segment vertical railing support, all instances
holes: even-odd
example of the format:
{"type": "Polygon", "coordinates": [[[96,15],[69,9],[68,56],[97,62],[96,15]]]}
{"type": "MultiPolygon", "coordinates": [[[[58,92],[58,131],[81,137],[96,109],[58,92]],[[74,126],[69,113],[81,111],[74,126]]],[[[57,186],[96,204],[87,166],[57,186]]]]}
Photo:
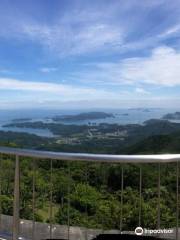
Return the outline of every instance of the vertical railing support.
{"type": "Polygon", "coordinates": [[[71,175],[70,166],[70,162],[68,162],[68,190],[67,188],[68,192],[68,206],[67,217],[68,223],[67,221],[68,227],[68,240],[70,239],[70,179],[71,175]]]}
{"type": "Polygon", "coordinates": [[[139,226],[141,226],[141,221],[142,207],[142,168],[140,165],[139,174],[139,226]]]}
{"type": "MultiPolygon", "coordinates": [[[[106,167],[105,163],[101,163],[100,167],[101,165],[101,172],[102,184],[103,192],[104,190],[106,178],[106,169],[105,171],[106,167]]],[[[104,221],[104,217],[101,217],[101,224],[102,228],[101,226],[102,230],[101,228],[102,232],[100,233],[104,234],[104,225],[105,225],[104,221]]]]}
{"type": "Polygon", "coordinates": [[[50,239],[52,239],[52,208],[53,206],[52,207],[53,201],[53,184],[52,175],[53,165],[53,161],[51,158],[50,163],[50,239]]]}
{"type": "Polygon", "coordinates": [[[160,194],[161,180],[161,166],[159,162],[158,165],[158,195],[157,210],[157,228],[160,229],[160,194]]]}
{"type": "Polygon", "coordinates": [[[1,231],[2,223],[2,171],[3,173],[2,168],[2,154],[0,154],[0,229],[1,231]]]}
{"type": "MultiPolygon", "coordinates": [[[[86,163],[85,170],[85,179],[86,191],[85,195],[86,193],[86,197],[88,195],[87,191],[88,181],[88,168],[89,170],[88,166],[89,168],[88,163],[86,163]]],[[[85,212],[87,221],[88,223],[88,215],[87,202],[85,205],[85,212]]],[[[86,223],[85,236],[85,240],[88,240],[88,231],[87,233],[88,227],[86,223]]]]}
{"type": "Polygon", "coordinates": [[[120,232],[122,232],[123,222],[123,198],[124,184],[124,169],[122,165],[121,172],[121,202],[120,217],[120,232]]]}
{"type": "Polygon", "coordinates": [[[35,238],[35,184],[36,180],[35,165],[35,160],[33,157],[33,170],[32,168],[33,172],[33,177],[32,181],[33,179],[32,186],[33,184],[32,189],[32,208],[33,214],[32,229],[32,240],[36,239],[35,238]]]}
{"type": "Polygon", "coordinates": [[[15,166],[15,170],[14,187],[14,193],[13,210],[13,240],[17,240],[19,237],[19,226],[20,218],[19,214],[20,208],[20,170],[19,161],[19,157],[20,156],[16,155],[15,166]]]}
{"type": "Polygon", "coordinates": [[[180,239],[179,238],[178,235],[179,237],[179,230],[178,232],[179,224],[179,164],[177,160],[176,171],[176,240],[180,239]]]}

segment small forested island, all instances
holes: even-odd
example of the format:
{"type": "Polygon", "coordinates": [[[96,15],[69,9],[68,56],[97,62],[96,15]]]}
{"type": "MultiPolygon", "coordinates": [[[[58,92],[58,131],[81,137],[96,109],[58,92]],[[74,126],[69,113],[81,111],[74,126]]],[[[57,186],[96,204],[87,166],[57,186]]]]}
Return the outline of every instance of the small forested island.
{"type": "Polygon", "coordinates": [[[169,124],[171,124],[168,120],[164,119],[151,119],[144,121],[143,124],[148,125],[153,125],[165,122],[169,124]]]}
{"type": "Polygon", "coordinates": [[[20,122],[31,121],[33,119],[31,118],[15,118],[17,119],[13,119],[12,122],[20,122]]]}
{"type": "Polygon", "coordinates": [[[154,110],[161,110],[161,108],[130,108],[127,110],[134,111],[139,111],[146,112],[150,112],[154,110]]]}
{"type": "Polygon", "coordinates": [[[143,109],[143,112],[150,112],[150,109],[143,109]]]}
{"type": "Polygon", "coordinates": [[[130,108],[127,110],[132,111],[142,111],[144,109],[142,108],[130,108]]]}
{"type": "Polygon", "coordinates": [[[110,113],[100,112],[89,112],[85,113],[82,113],[74,115],[62,115],[53,117],[52,120],[57,121],[77,121],[88,120],[92,120],[103,119],[110,118],[114,117],[114,115],[110,113]]]}
{"type": "Polygon", "coordinates": [[[129,113],[116,113],[115,116],[125,116],[123,117],[128,116],[129,116],[129,113]]]}
{"type": "Polygon", "coordinates": [[[173,120],[180,120],[180,112],[176,112],[174,113],[170,113],[163,116],[162,119],[173,120]]]}
{"type": "Polygon", "coordinates": [[[123,113],[125,114],[121,114],[121,116],[128,116],[130,114],[127,113],[123,113]]]}

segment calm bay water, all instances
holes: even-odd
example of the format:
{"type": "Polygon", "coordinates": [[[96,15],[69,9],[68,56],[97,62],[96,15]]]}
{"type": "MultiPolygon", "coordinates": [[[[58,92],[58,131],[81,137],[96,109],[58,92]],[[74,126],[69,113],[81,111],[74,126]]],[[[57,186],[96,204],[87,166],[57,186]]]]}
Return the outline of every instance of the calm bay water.
{"type": "Polygon", "coordinates": [[[7,131],[20,132],[24,132],[34,134],[45,137],[53,137],[54,135],[47,129],[43,129],[21,128],[3,128],[3,125],[6,124],[11,123],[13,119],[26,118],[30,118],[34,121],[38,121],[49,122],[52,117],[58,115],[76,114],[84,112],[97,111],[102,111],[107,113],[111,113],[116,117],[96,120],[75,121],[69,122],[61,122],[64,124],[77,124],[79,125],[91,123],[92,124],[106,123],[129,124],[141,124],[145,121],[151,119],[160,119],[164,115],[168,113],[173,113],[180,110],[180,109],[176,109],[154,108],[143,109],[139,108],[140,109],[118,109],[114,110],[106,109],[102,109],[80,110],[37,110],[0,110],[0,130],[7,131]]]}

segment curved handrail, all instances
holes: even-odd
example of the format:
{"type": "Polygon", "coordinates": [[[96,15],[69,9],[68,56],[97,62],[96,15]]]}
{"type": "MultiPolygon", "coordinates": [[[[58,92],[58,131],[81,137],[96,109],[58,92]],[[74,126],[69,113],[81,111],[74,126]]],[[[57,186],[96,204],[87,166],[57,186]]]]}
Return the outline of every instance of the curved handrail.
{"type": "Polygon", "coordinates": [[[156,162],[162,163],[175,162],[180,161],[180,154],[162,154],[140,155],[120,155],[104,154],[100,154],[78,153],[56,152],[48,151],[34,150],[15,148],[4,147],[0,147],[0,153],[5,154],[20,156],[49,159],[59,160],[70,161],[77,161],[96,162],[100,162],[121,163],[158,163],[156,162]]]}

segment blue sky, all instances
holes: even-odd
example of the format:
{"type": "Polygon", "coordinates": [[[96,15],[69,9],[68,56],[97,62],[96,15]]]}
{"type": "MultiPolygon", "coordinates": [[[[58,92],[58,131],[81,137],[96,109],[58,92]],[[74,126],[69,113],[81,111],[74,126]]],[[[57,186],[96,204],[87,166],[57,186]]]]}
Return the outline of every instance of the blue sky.
{"type": "Polygon", "coordinates": [[[178,107],[180,102],[180,2],[176,0],[146,0],[142,1],[136,0],[97,0],[37,0],[0,0],[0,108],[76,108],[111,107],[115,108],[130,107],[166,107],[178,107]]]}

